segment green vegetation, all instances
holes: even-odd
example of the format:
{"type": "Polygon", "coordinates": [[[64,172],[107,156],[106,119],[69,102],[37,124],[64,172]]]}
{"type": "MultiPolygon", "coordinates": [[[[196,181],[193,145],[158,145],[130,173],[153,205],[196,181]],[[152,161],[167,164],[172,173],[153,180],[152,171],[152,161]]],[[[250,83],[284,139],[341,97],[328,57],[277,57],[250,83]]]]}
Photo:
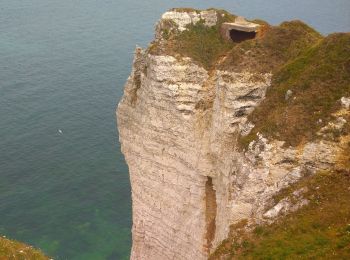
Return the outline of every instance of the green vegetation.
{"type": "Polygon", "coordinates": [[[7,260],[7,259],[20,260],[45,260],[50,259],[46,256],[40,251],[32,247],[17,241],[10,240],[2,237],[0,237],[0,259],[7,260]]]}
{"type": "MultiPolygon", "coordinates": [[[[176,57],[191,57],[194,61],[208,70],[212,68],[216,65],[217,61],[225,55],[232,48],[234,44],[226,41],[221,37],[220,30],[221,24],[225,22],[234,21],[235,17],[227,12],[222,10],[216,10],[218,14],[218,21],[216,26],[210,27],[204,25],[204,21],[200,21],[195,24],[187,25],[188,30],[181,32],[177,32],[176,30],[172,30],[170,22],[164,21],[162,22],[168,24],[163,25],[162,35],[166,42],[154,42],[149,49],[149,52],[153,54],[159,55],[163,54],[172,55],[176,57]]],[[[179,12],[179,9],[175,10],[179,12]]]]}
{"type": "Polygon", "coordinates": [[[257,226],[253,232],[247,233],[236,227],[232,227],[234,231],[229,238],[224,241],[213,254],[210,259],[219,259],[220,256],[226,256],[230,259],[350,259],[350,173],[348,168],[348,171],[335,172],[321,172],[313,176],[304,179],[281,193],[276,199],[286,196],[292,192],[303,187],[307,187],[307,191],[303,196],[310,201],[308,205],[294,213],[282,218],[272,225],[261,226],[257,226]]]}
{"type": "MultiPolygon", "coordinates": [[[[295,59],[284,66],[276,73],[273,79],[272,85],[268,90],[266,98],[262,103],[248,118],[256,125],[250,134],[242,139],[241,143],[246,146],[251,140],[255,139],[257,132],[263,133],[265,136],[285,141],[287,145],[295,146],[305,141],[314,140],[317,136],[317,131],[335,117],[331,114],[340,108],[339,99],[343,96],[350,96],[350,34],[341,33],[331,35],[327,37],[314,46],[305,51],[295,59]],[[288,100],[285,97],[287,90],[291,90],[293,94],[288,100]]],[[[344,115],[349,123],[349,115],[344,115]]]]}
{"type": "Polygon", "coordinates": [[[174,37],[174,42],[175,40],[173,51],[183,56],[190,57],[196,62],[203,66],[204,68],[209,69],[213,68],[215,66],[219,59],[226,55],[229,50],[232,49],[233,43],[224,40],[220,33],[221,24],[225,22],[234,21],[235,16],[231,15],[224,11],[218,11],[218,21],[216,26],[209,27],[204,25],[203,20],[194,25],[193,24],[188,26],[188,30],[182,32],[174,37]]]}
{"type": "Polygon", "coordinates": [[[228,50],[232,49],[232,44],[228,42],[224,41],[220,34],[218,26],[209,27],[205,26],[203,22],[200,22],[195,25],[190,25],[187,30],[178,35],[175,39],[177,43],[174,46],[174,51],[179,54],[186,57],[191,57],[195,61],[207,69],[211,69],[219,58],[224,56],[228,50]]]}

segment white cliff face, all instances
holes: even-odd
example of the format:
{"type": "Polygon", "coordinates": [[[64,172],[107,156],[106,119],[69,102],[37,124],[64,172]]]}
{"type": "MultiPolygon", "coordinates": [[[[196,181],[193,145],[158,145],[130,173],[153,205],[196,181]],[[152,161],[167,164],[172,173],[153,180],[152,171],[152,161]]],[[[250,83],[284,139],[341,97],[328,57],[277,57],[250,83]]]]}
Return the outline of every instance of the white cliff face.
{"type": "MultiPolygon", "coordinates": [[[[190,58],[177,59],[171,56],[154,56],[138,48],[136,52],[132,72],[125,86],[124,95],[118,106],[117,115],[121,147],[129,167],[132,190],[133,216],[132,238],[133,242],[131,259],[206,259],[208,255],[228,234],[230,225],[246,219],[250,223],[267,222],[293,207],[288,206],[288,201],[282,201],[276,205],[272,204],[272,196],[285,187],[298,180],[303,176],[321,169],[326,169],[334,164],[339,147],[331,142],[324,141],[309,143],[297,148],[285,148],[282,141],[268,140],[261,135],[249,145],[247,152],[239,149],[237,143],[238,135],[247,135],[253,126],[246,118],[263,99],[271,81],[271,73],[261,74],[250,71],[239,73],[223,71],[213,71],[209,72],[195,64],[190,58]]],[[[181,27],[186,19],[171,14],[172,19],[181,27]]],[[[300,207],[308,202],[301,199],[300,207]]]]}
{"type": "Polygon", "coordinates": [[[205,229],[205,217],[203,213],[206,177],[199,175],[196,167],[197,155],[197,148],[193,142],[195,134],[192,130],[194,105],[199,101],[204,82],[208,79],[207,71],[196,66],[186,59],[181,62],[170,56],[147,56],[140,50],[136,56],[135,62],[142,60],[145,64],[145,69],[141,76],[141,85],[136,87],[134,77],[137,72],[135,70],[125,86],[125,95],[118,107],[118,123],[123,152],[128,163],[132,186],[133,216],[133,238],[132,259],[187,259],[191,257],[205,258],[206,254],[202,244],[203,238],[193,234],[202,234],[205,229]]]}
{"type": "Polygon", "coordinates": [[[186,12],[173,10],[175,11],[169,11],[164,13],[161,20],[171,20],[177,25],[179,30],[182,31],[186,30],[186,26],[189,24],[195,24],[201,20],[202,19],[203,20],[205,25],[208,26],[212,26],[216,25],[217,19],[217,14],[215,10],[205,10],[200,12],[194,11],[186,12]]]}

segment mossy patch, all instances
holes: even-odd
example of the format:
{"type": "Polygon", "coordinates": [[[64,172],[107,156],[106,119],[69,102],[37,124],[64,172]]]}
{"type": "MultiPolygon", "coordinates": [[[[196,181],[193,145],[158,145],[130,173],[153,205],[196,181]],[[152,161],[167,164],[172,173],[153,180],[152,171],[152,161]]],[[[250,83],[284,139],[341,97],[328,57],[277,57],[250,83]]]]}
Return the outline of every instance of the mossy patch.
{"type": "Polygon", "coordinates": [[[303,196],[309,200],[309,204],[296,212],[280,219],[272,225],[258,226],[252,232],[246,233],[241,232],[238,236],[231,237],[225,240],[217,250],[211,257],[211,259],[220,259],[221,256],[227,256],[227,259],[350,259],[350,174],[342,172],[329,171],[327,172],[322,172],[304,179],[287,190],[281,193],[286,196],[291,192],[302,187],[307,187],[307,191],[303,196]]]}
{"type": "Polygon", "coordinates": [[[12,240],[2,237],[0,237],[0,260],[5,259],[32,260],[47,260],[50,259],[46,256],[40,251],[28,245],[12,240]]]}
{"type": "Polygon", "coordinates": [[[343,96],[350,96],[350,33],[341,33],[331,35],[327,37],[314,46],[305,51],[295,59],[284,66],[276,72],[273,79],[272,86],[268,89],[265,100],[262,103],[248,118],[255,126],[251,133],[247,136],[241,139],[241,144],[246,145],[256,137],[256,133],[260,132],[267,137],[285,141],[287,145],[295,146],[304,141],[309,141],[317,138],[317,131],[335,117],[331,115],[340,107],[339,99],[343,96]],[[290,97],[286,99],[286,94],[289,89],[292,93],[290,97]]]}

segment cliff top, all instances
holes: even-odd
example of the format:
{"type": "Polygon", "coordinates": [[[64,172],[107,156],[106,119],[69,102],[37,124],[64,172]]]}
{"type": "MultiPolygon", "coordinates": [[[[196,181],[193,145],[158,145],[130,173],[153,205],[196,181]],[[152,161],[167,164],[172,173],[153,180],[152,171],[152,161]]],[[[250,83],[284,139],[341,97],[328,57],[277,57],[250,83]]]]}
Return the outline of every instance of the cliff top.
{"type": "MultiPolygon", "coordinates": [[[[273,26],[261,20],[251,20],[260,27],[254,38],[236,42],[225,39],[222,30],[223,26],[234,23],[237,16],[222,10],[210,9],[203,11],[191,9],[173,9],[163,15],[157,26],[156,39],[149,47],[148,52],[155,55],[170,55],[178,58],[189,57],[195,62],[208,70],[219,70],[236,72],[273,73],[272,85],[267,92],[265,101],[248,117],[255,126],[249,135],[241,139],[241,143],[246,146],[256,138],[256,134],[260,132],[266,136],[285,141],[287,145],[297,146],[303,142],[323,137],[318,131],[337,117],[334,113],[341,108],[340,98],[350,96],[350,33],[338,33],[324,37],[301,21],[294,21],[284,22],[277,26],[273,26]],[[286,101],[286,92],[293,96],[286,101]]],[[[343,118],[348,122],[350,121],[349,114],[344,114],[343,118]]],[[[349,131],[349,123],[345,127],[342,131],[349,131]]],[[[341,133],[334,133],[334,138],[340,137],[341,133]]]]}
{"type": "Polygon", "coordinates": [[[323,37],[320,34],[302,22],[298,21],[285,22],[278,26],[272,26],[261,20],[248,21],[259,26],[259,31],[256,36],[252,39],[240,42],[234,42],[229,40],[223,35],[222,28],[223,24],[230,24],[234,23],[237,16],[222,10],[210,9],[203,11],[191,9],[173,9],[163,15],[157,26],[156,33],[156,39],[149,48],[149,52],[156,55],[170,55],[178,57],[189,57],[199,64],[208,69],[216,68],[224,70],[233,70],[237,71],[250,70],[265,72],[269,72],[290,59],[294,58],[306,49],[314,44],[323,37]]]}

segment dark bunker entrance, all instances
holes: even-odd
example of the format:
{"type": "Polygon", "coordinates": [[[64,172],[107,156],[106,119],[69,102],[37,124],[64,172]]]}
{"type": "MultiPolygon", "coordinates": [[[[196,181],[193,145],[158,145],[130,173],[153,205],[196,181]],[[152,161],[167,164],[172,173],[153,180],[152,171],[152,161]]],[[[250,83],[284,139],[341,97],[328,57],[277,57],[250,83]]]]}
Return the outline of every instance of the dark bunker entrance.
{"type": "Polygon", "coordinates": [[[247,40],[254,39],[256,36],[256,32],[253,31],[251,32],[242,31],[234,29],[230,29],[229,32],[230,37],[233,42],[237,42],[238,43],[247,40]]]}

